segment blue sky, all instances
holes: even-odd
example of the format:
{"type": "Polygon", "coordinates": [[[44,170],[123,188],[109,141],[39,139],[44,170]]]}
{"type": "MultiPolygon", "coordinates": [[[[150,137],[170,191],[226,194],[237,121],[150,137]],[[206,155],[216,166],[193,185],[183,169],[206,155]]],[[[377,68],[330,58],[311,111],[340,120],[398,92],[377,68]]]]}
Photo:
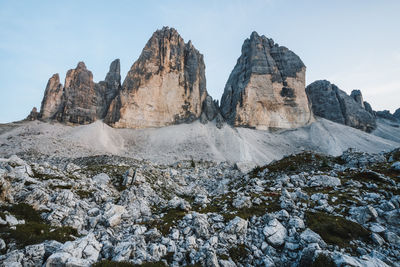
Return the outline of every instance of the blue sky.
{"type": "Polygon", "coordinates": [[[251,0],[189,1],[166,0],[152,1],[80,1],[76,0],[62,1],[30,1],[0,0],[0,123],[24,119],[34,105],[39,108],[48,78],[55,73],[60,73],[63,84],[66,71],[76,66],[77,62],[83,60],[94,75],[95,82],[104,79],[111,61],[116,58],[121,58],[122,80],[154,31],[164,26],[175,27],[186,41],[191,40],[197,49],[204,54],[208,92],[216,99],[220,99],[227,79],[239,56],[242,43],[254,30],[271,38],[290,49],[300,56],[307,67],[307,84],[319,79],[328,79],[347,92],[356,88],[362,90],[365,100],[369,101],[376,110],[388,109],[392,111],[400,107],[400,1],[371,1],[367,0],[327,1],[251,0]]]}

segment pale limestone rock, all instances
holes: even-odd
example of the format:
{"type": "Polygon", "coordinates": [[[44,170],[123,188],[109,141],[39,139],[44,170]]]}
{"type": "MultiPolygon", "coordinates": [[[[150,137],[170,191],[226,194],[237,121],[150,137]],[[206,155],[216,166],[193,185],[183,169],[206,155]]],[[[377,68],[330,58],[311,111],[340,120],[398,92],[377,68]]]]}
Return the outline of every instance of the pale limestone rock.
{"type": "Polygon", "coordinates": [[[48,81],[45,91],[44,97],[41,104],[40,115],[41,119],[53,119],[61,107],[62,98],[63,92],[63,86],[60,82],[59,74],[57,73],[52,76],[48,81]]]}
{"type": "Polygon", "coordinates": [[[205,68],[202,55],[196,50],[190,41],[186,43],[174,28],[163,27],[163,29],[156,31],[147,43],[140,57],[133,65],[128,73],[121,90],[111,104],[105,121],[112,126],[122,128],[136,128],[157,127],[186,122],[191,122],[200,117],[202,110],[202,105],[207,95],[205,75],[205,68]]]}
{"type": "Polygon", "coordinates": [[[229,123],[235,126],[240,126],[260,129],[279,128],[293,128],[303,126],[312,121],[313,117],[305,91],[305,75],[306,67],[298,56],[286,48],[274,43],[272,40],[253,32],[250,39],[246,39],[242,47],[242,53],[227,82],[221,102],[221,110],[222,114],[229,123]]]}

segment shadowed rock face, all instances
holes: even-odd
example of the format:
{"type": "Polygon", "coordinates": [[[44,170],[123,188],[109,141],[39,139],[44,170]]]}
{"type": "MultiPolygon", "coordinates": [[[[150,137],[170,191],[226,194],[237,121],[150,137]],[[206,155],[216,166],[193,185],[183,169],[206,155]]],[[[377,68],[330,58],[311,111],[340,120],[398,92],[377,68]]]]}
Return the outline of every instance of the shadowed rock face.
{"type": "Polygon", "coordinates": [[[87,70],[86,66],[83,62],[79,62],[76,68],[68,71],[66,76],[63,96],[62,101],[62,109],[57,115],[57,119],[62,122],[82,124],[90,123],[94,121],[99,117],[97,111],[99,106],[103,106],[103,98],[98,89],[95,85],[91,71],[87,70]]]}
{"type": "Polygon", "coordinates": [[[365,109],[365,107],[362,94],[360,90],[354,90],[352,91],[350,96],[359,104],[365,109]]]}
{"type": "Polygon", "coordinates": [[[376,112],[376,116],[382,118],[395,122],[398,120],[396,116],[393,115],[395,114],[390,114],[392,113],[388,110],[384,110],[382,111],[378,111],[376,112]]]}
{"type": "Polygon", "coordinates": [[[307,86],[306,90],[309,100],[311,101],[313,113],[318,116],[328,119],[332,121],[350,126],[354,128],[369,132],[376,128],[376,122],[374,117],[368,110],[364,109],[364,105],[361,105],[362,101],[362,97],[361,92],[356,92],[350,96],[333,84],[325,80],[318,80],[307,86]]]}
{"type": "Polygon", "coordinates": [[[64,88],[60,83],[58,74],[53,75],[49,80],[41,106],[40,117],[45,120],[50,119],[56,119],[60,122],[78,124],[85,124],[93,122],[98,119],[104,118],[111,102],[115,97],[120,89],[120,64],[118,59],[111,63],[110,70],[106,77],[105,81],[98,83],[94,83],[92,73],[88,70],[83,62],[79,62],[76,68],[68,71],[65,80],[64,88]]]}
{"type": "Polygon", "coordinates": [[[138,59],[133,65],[128,73],[121,90],[112,102],[105,120],[109,124],[116,127],[136,128],[157,127],[185,122],[190,122],[200,117],[203,102],[207,95],[205,73],[205,67],[202,55],[194,47],[191,42],[185,43],[176,30],[172,28],[164,27],[163,29],[156,31],[147,43],[138,59]]]}
{"type": "Polygon", "coordinates": [[[237,126],[252,127],[260,129],[277,128],[293,128],[303,126],[313,119],[305,91],[305,75],[306,67],[298,56],[285,47],[275,44],[272,40],[253,32],[250,39],[246,39],[242,47],[242,53],[227,82],[224,91],[221,101],[221,110],[222,114],[230,124],[237,126]]]}
{"type": "Polygon", "coordinates": [[[397,120],[399,120],[400,122],[400,108],[398,109],[394,112],[393,116],[397,118],[397,120]]]}

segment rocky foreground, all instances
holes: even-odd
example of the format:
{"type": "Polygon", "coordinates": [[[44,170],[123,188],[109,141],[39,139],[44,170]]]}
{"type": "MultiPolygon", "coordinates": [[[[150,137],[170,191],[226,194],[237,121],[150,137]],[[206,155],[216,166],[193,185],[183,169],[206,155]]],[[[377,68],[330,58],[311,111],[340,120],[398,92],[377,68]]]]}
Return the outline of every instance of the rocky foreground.
{"type": "Polygon", "coordinates": [[[0,266],[136,266],[323,266],[400,266],[400,149],[386,154],[370,154],[348,151],[338,158],[309,152],[293,155],[265,166],[250,169],[243,163],[233,166],[226,163],[183,161],[170,165],[158,165],[148,162],[113,156],[97,156],[78,158],[51,158],[21,155],[0,160],[1,209],[0,216],[0,266]]]}

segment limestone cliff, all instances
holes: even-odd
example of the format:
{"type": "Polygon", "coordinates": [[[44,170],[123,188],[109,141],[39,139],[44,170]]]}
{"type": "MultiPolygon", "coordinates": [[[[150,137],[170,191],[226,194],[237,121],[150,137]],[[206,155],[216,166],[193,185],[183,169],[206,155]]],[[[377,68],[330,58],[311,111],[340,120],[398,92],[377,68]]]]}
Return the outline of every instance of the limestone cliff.
{"type": "Polygon", "coordinates": [[[221,101],[221,110],[222,114],[230,124],[236,126],[253,127],[258,129],[281,128],[293,128],[302,126],[313,120],[313,118],[305,91],[305,77],[306,67],[298,56],[287,48],[274,43],[274,41],[263,36],[259,36],[256,32],[253,32],[248,40],[247,38],[242,47],[242,53],[227,82],[224,91],[221,101]]]}
{"type": "Polygon", "coordinates": [[[43,119],[53,119],[61,107],[61,104],[63,92],[63,86],[60,82],[59,73],[55,74],[49,79],[45,90],[44,97],[41,104],[40,114],[39,116],[43,119]]]}
{"type": "Polygon", "coordinates": [[[126,77],[121,90],[111,104],[105,121],[115,127],[139,128],[152,127],[158,127],[185,122],[191,122],[200,116],[202,109],[202,104],[207,95],[205,73],[205,67],[202,55],[194,47],[190,41],[186,43],[174,28],[165,27],[154,33],[144,48],[139,58],[132,66],[126,77]]]}
{"type": "Polygon", "coordinates": [[[53,75],[49,80],[46,88],[40,111],[40,118],[44,120],[52,119],[56,119],[61,122],[76,124],[86,124],[104,118],[111,102],[115,97],[120,89],[120,64],[118,59],[111,63],[110,70],[107,75],[105,81],[98,83],[94,83],[92,72],[87,69],[84,62],[79,62],[76,68],[68,71],[65,80],[64,88],[60,82],[58,74],[53,75]]]}
{"type": "Polygon", "coordinates": [[[337,86],[325,80],[318,80],[307,86],[306,91],[312,105],[312,109],[315,115],[331,120],[335,122],[347,125],[364,131],[369,132],[376,128],[376,121],[374,116],[371,113],[369,103],[366,110],[365,105],[360,91],[353,91],[351,96],[347,95],[344,91],[340,90],[337,86]]]}

